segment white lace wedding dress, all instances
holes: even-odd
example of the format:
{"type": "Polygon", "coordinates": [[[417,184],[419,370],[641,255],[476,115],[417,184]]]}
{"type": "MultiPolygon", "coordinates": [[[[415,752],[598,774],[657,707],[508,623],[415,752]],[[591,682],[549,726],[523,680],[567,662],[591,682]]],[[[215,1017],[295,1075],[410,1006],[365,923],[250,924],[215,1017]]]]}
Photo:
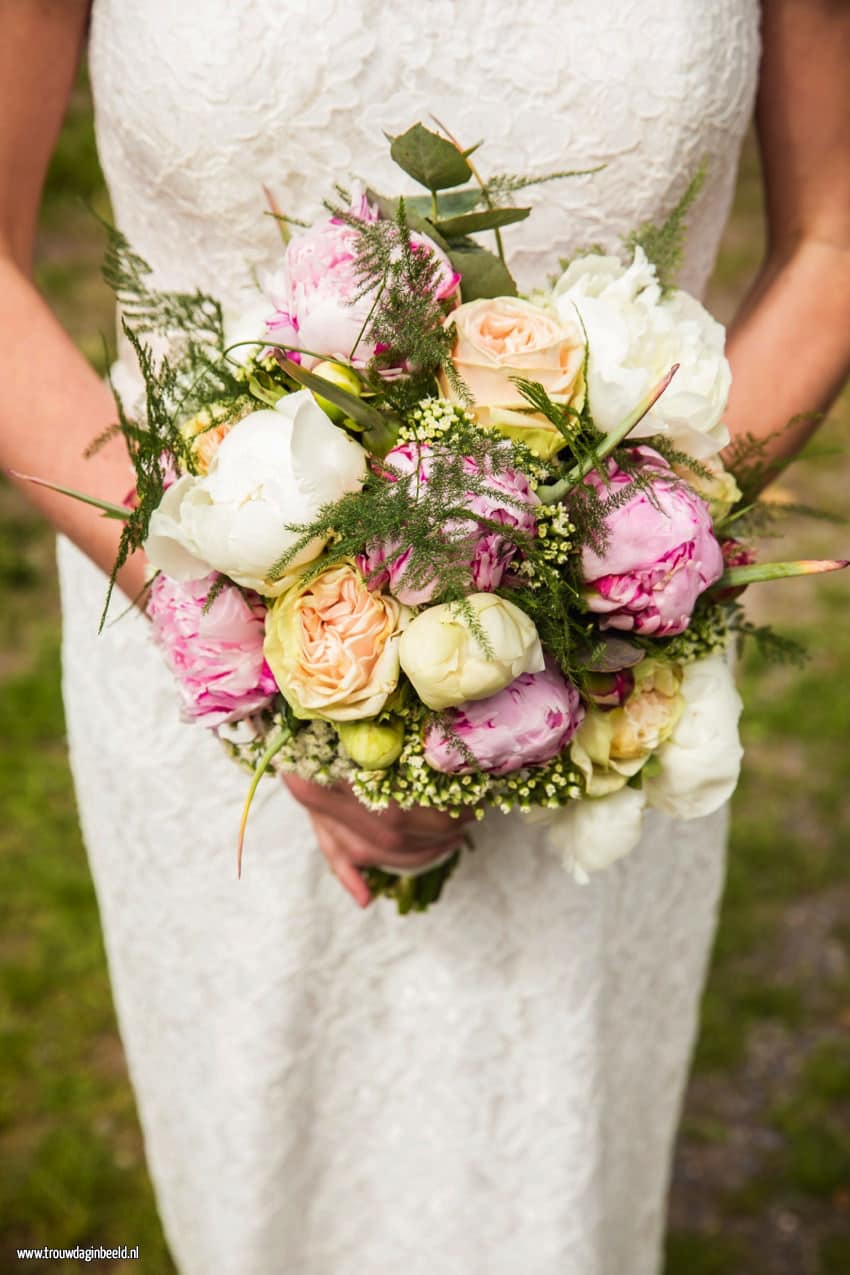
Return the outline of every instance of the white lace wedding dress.
{"type": "MultiPolygon", "coordinates": [[[[658,1267],[668,1167],[723,872],[725,817],[681,825],[656,817],[637,851],[583,888],[543,849],[541,835],[509,817],[488,817],[438,908],[401,919],[389,904],[358,911],[324,866],[304,813],[274,781],[265,784],[251,819],[244,880],[235,880],[235,834],[246,780],[209,733],[179,721],[173,686],[141,618],[132,615],[96,636],[105,578],[66,543],[61,543],[65,697],[80,812],[99,897],[116,1002],[164,1226],[183,1275],[651,1275],[658,1267]]],[[[751,110],[759,52],[756,0],[541,0],[522,6],[502,0],[422,0],[416,5],[377,0],[94,0],[90,53],[100,151],[119,225],[165,286],[208,289],[236,308],[252,267],[270,264],[281,248],[260,187],[269,184],[288,213],[309,216],[332,181],[357,173],[390,190],[398,184],[383,137],[433,113],[469,143],[487,139],[479,159],[488,170],[532,172],[606,164],[597,175],[544,186],[532,194],[539,211],[505,236],[522,284],[538,282],[580,243],[617,244],[621,233],[668,212],[704,156],[709,178],[692,214],[683,284],[699,293],[711,268],[733,188],[739,145],[751,110]]],[[[133,390],[132,360],[124,356],[120,383],[133,390]]]]}

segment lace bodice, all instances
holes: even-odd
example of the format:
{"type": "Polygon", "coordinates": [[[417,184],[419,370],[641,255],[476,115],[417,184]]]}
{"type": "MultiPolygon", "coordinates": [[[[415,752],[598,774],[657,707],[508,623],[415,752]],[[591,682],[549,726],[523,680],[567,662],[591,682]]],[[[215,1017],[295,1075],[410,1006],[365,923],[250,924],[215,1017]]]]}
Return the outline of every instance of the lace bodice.
{"type": "Polygon", "coordinates": [[[485,139],[479,162],[488,170],[527,174],[604,165],[602,172],[533,189],[528,196],[538,209],[527,222],[504,233],[521,286],[533,286],[578,246],[595,242],[611,248],[643,219],[659,218],[668,212],[704,158],[709,178],[692,214],[682,285],[699,292],[707,280],[731,197],[740,141],[751,109],[756,68],[758,7],[754,0],[539,0],[529,7],[498,0],[422,0],[416,6],[384,0],[210,0],[184,6],[169,0],[95,0],[90,54],[99,145],[118,223],[164,284],[213,289],[228,303],[236,303],[253,267],[267,265],[279,248],[276,225],[264,215],[264,182],[293,217],[313,214],[334,181],[362,175],[378,188],[399,189],[399,177],[383,138],[433,114],[468,144],[485,139]]]}
{"type": "MultiPolygon", "coordinates": [[[[78,803],[98,892],[117,1008],[165,1229],[183,1275],[654,1275],[657,1268],[669,1158],[722,876],[724,814],[680,826],[654,813],[641,846],[583,889],[568,878],[536,830],[513,818],[489,813],[438,907],[424,916],[401,918],[381,904],[359,912],[324,867],[304,812],[269,780],[254,805],[244,880],[235,882],[232,851],[246,781],[210,735],[179,720],[171,678],[137,614],[95,634],[106,581],[77,551],[62,543],[64,693],[78,803]]],[[[693,211],[683,283],[700,292],[709,273],[731,195],[739,145],[752,105],[759,51],[757,0],[416,0],[93,0],[90,59],[99,146],[118,224],[164,286],[208,289],[240,308],[252,268],[273,264],[280,239],[264,212],[263,182],[289,214],[309,216],[333,181],[361,173],[377,186],[397,187],[381,130],[398,131],[432,112],[467,142],[487,139],[479,158],[492,171],[536,172],[604,164],[602,172],[532,190],[537,214],[505,235],[521,285],[535,285],[579,244],[612,245],[643,220],[664,217],[704,157],[709,177],[693,211]]]]}

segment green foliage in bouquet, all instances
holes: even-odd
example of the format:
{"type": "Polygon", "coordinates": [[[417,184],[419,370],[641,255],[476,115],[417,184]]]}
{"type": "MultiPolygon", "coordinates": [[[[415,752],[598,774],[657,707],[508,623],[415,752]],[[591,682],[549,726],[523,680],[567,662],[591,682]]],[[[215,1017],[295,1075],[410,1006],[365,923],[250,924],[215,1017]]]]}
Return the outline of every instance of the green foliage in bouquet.
{"type": "Polygon", "coordinates": [[[707,172],[707,164],[705,160],[691,179],[682,195],[664,222],[659,226],[651,222],[646,222],[625,238],[625,244],[630,253],[639,246],[654,266],[663,289],[668,290],[674,286],[675,277],[682,263],[688,214],[704,184],[707,172]]]}
{"type": "Polygon", "coordinates": [[[121,329],[134,351],[145,389],[144,421],[134,420],[113,385],[118,422],[96,438],[90,452],[119,432],[124,436],[135,473],[136,504],[127,511],[100,625],[104,625],[116,576],[131,554],[141,548],[147,536],[151,516],[162,499],[171,456],[189,472],[195,471],[194,454],[181,424],[211,403],[221,404],[218,424],[244,413],[245,392],[224,357],[225,344],[221,306],[215,298],[203,292],[156,291],[150,287],[151,266],[132,249],[124,236],[106,222],[107,246],[102,270],[105,281],[112,287],[122,311],[121,329]],[[170,353],[157,356],[146,337],[168,339],[170,353]]]}

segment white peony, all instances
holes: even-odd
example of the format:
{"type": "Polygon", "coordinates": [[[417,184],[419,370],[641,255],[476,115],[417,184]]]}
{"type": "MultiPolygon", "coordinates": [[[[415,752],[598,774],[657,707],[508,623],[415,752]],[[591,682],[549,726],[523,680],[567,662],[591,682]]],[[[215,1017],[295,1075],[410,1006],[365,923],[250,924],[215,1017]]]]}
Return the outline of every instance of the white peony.
{"type": "Polygon", "coordinates": [[[533,621],[518,606],[494,594],[481,592],[468,596],[464,602],[473,612],[490,648],[489,653],[480,645],[462,609],[450,603],[430,607],[414,618],[402,635],[399,650],[401,665],[423,703],[437,711],[469,701],[487,698],[499,692],[524,673],[542,672],[545,664],[539,637],[533,621]]]}
{"type": "Polygon", "coordinates": [[[322,506],[360,488],[367,470],[365,450],[330,422],[308,390],[281,397],[274,410],[256,411],[235,424],[217,448],[206,476],[185,475],[167,490],[152,517],[145,549],[151,564],[175,580],[194,580],[216,569],[241,585],[268,596],[277,596],[287,588],[301,566],[319,556],[325,541],[314,539],[294,557],[285,577],[273,582],[267,578],[272,566],[299,536],[285,526],[312,522],[322,506]]]}
{"type": "Polygon", "coordinates": [[[255,301],[244,310],[226,314],[224,325],[225,346],[228,350],[228,359],[232,362],[244,365],[250,357],[259,355],[266,346],[267,322],[273,318],[275,312],[271,302],[265,299],[255,301]]]}
{"type": "Polygon", "coordinates": [[[724,353],[725,331],[696,300],[679,289],[663,295],[654,269],[639,246],[630,265],[625,268],[616,257],[592,253],[577,258],[567,268],[554,288],[553,299],[563,323],[580,315],[589,343],[588,392],[590,407],[597,427],[605,433],[614,429],[676,362],[680,367],[672,383],[633,433],[633,437],[666,436],[674,445],[699,459],[714,454],[730,440],[722,421],[732,378],[724,353]]]}
{"type": "Polygon", "coordinates": [[[643,787],[650,805],[676,818],[693,819],[713,813],[729,799],[737,783],[743,751],[737,730],[742,705],[726,655],[718,653],[685,666],[681,690],[686,705],[669,741],[661,746],[649,771],[644,773],[643,787]]]}
{"type": "Polygon", "coordinates": [[[632,851],[640,840],[643,822],[643,812],[647,802],[646,794],[637,788],[625,787],[606,797],[578,799],[555,811],[533,812],[532,822],[547,823],[547,846],[561,858],[564,866],[580,884],[586,884],[591,873],[603,870],[632,851]]]}

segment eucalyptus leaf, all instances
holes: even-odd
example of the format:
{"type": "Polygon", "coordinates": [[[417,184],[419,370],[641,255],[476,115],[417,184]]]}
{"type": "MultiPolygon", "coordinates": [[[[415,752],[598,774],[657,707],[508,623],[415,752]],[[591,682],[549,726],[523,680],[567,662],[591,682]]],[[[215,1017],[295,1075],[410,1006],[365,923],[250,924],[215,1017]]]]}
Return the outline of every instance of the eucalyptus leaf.
{"type": "Polygon", "coordinates": [[[464,302],[480,299],[517,295],[517,286],[507,268],[498,256],[478,246],[464,246],[451,247],[448,253],[452,266],[461,276],[461,294],[464,302]]]}
{"type": "MultiPolygon", "coordinates": [[[[471,211],[479,206],[482,202],[482,195],[479,188],[471,188],[438,193],[437,198],[439,220],[455,217],[471,211]]],[[[407,208],[413,206],[415,211],[426,217],[431,215],[432,207],[431,196],[415,196],[405,200],[407,208]]]]}
{"type": "Polygon", "coordinates": [[[524,220],[530,215],[531,208],[503,207],[486,209],[446,219],[440,219],[435,224],[438,231],[445,236],[468,235],[494,229],[524,220]]]}
{"type": "Polygon", "coordinates": [[[404,133],[393,138],[391,142],[391,156],[394,162],[426,189],[436,191],[461,185],[469,181],[472,175],[470,167],[465,157],[451,142],[417,123],[404,133]]]}
{"type": "MultiPolygon", "coordinates": [[[[431,197],[414,197],[403,197],[406,221],[410,229],[429,238],[444,252],[448,252],[448,244],[425,214],[431,211],[431,197]]],[[[367,198],[378,210],[383,219],[397,221],[400,200],[387,198],[367,188],[367,198]]]]}

